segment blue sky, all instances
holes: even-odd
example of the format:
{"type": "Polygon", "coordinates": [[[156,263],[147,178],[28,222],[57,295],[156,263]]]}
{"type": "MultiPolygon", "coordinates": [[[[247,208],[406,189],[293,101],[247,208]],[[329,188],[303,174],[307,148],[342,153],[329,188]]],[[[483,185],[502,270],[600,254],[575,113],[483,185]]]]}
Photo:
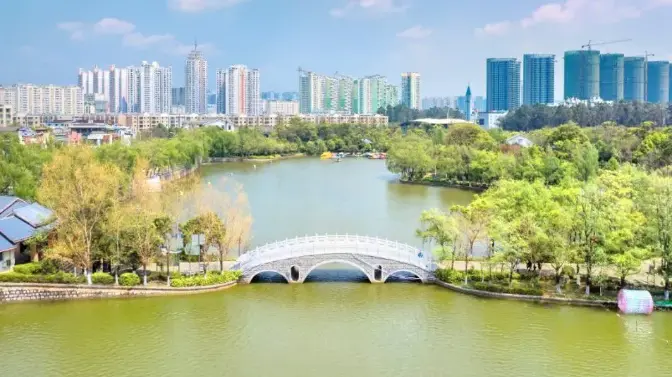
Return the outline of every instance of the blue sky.
{"type": "Polygon", "coordinates": [[[196,38],[208,57],[212,84],[215,69],[242,63],[261,70],[262,90],[297,90],[297,67],[329,74],[336,72],[353,75],[384,74],[393,83],[398,84],[401,71],[416,71],[422,74],[422,96],[461,95],[470,82],[475,96],[485,93],[485,58],[490,57],[521,57],[526,52],[558,54],[556,96],[562,96],[562,52],[568,49],[578,49],[589,40],[598,41],[629,39],[633,41],[604,46],[602,51],[641,55],[646,50],[655,52],[657,59],[672,59],[667,25],[672,21],[672,0],[558,0],[554,3],[547,0],[157,0],[125,0],[103,1],[79,0],[8,0],[3,6],[4,22],[0,24],[0,34],[5,36],[0,64],[0,83],[30,82],[41,84],[75,84],[78,67],[139,64],[143,59],[173,66],[174,86],[180,86],[184,79],[184,58],[196,38]]]}

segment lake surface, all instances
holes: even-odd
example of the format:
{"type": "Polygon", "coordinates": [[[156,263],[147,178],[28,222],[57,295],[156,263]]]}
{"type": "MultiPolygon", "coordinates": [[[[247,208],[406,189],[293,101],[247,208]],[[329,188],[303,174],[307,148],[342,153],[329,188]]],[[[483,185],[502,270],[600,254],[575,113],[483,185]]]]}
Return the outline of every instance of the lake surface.
{"type": "MultiPolygon", "coordinates": [[[[0,377],[45,376],[220,376],[243,377],[363,376],[400,377],[493,376],[538,377],[669,376],[672,372],[672,313],[625,317],[609,311],[481,299],[458,294],[442,288],[411,283],[363,284],[361,273],[334,265],[310,275],[309,282],[301,285],[274,284],[263,281],[218,292],[186,296],[0,305],[0,377]]],[[[204,181],[214,185],[231,171],[246,187],[255,220],[254,233],[256,243],[307,233],[355,233],[377,235],[417,244],[413,236],[422,209],[468,202],[471,194],[456,190],[395,184],[381,161],[352,160],[336,163],[305,159],[256,166],[233,164],[206,167],[204,181]]]]}
{"type": "Polygon", "coordinates": [[[396,175],[389,172],[382,160],[347,158],[339,163],[329,160],[302,158],[269,163],[229,163],[205,166],[202,170],[203,184],[209,184],[216,188],[229,185],[227,181],[234,180],[243,185],[244,190],[248,196],[253,218],[252,246],[298,236],[321,234],[353,234],[377,236],[421,247],[421,242],[415,235],[421,212],[431,208],[449,209],[454,204],[468,204],[473,198],[473,192],[457,189],[400,184],[396,175]]]}

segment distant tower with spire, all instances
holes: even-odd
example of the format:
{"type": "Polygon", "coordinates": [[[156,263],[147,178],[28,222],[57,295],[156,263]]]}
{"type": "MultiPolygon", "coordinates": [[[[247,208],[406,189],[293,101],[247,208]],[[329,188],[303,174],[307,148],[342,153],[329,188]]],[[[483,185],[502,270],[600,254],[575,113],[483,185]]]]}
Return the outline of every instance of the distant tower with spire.
{"type": "Polygon", "coordinates": [[[470,85],[468,85],[465,96],[465,118],[467,121],[471,121],[472,115],[472,95],[470,87],[470,85]]]}

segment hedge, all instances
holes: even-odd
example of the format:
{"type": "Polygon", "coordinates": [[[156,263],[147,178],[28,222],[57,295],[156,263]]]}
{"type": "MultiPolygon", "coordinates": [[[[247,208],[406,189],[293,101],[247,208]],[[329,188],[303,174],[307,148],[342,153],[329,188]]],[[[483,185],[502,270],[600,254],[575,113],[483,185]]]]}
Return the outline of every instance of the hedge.
{"type": "Polygon", "coordinates": [[[66,284],[82,284],[86,283],[86,277],[82,275],[76,276],[73,273],[59,272],[52,274],[40,275],[42,274],[35,275],[19,273],[15,271],[11,272],[0,274],[0,282],[23,283],[43,283],[66,284]]]}
{"type": "Polygon", "coordinates": [[[97,272],[92,274],[92,283],[94,284],[109,285],[114,283],[114,277],[111,275],[107,273],[103,272],[97,272]]]}
{"type": "Polygon", "coordinates": [[[473,289],[497,293],[502,293],[522,295],[538,296],[542,296],[543,292],[541,288],[532,286],[524,286],[517,284],[508,285],[504,285],[489,283],[474,282],[470,284],[473,289]]]}
{"type": "Polygon", "coordinates": [[[126,286],[128,287],[138,285],[141,283],[140,278],[136,273],[128,272],[129,273],[124,273],[119,276],[119,284],[122,286],[126,286]]]}
{"type": "Polygon", "coordinates": [[[211,272],[205,275],[199,275],[188,277],[182,277],[171,279],[171,287],[187,287],[204,286],[220,284],[238,280],[242,274],[241,271],[225,271],[221,273],[211,272]]]}

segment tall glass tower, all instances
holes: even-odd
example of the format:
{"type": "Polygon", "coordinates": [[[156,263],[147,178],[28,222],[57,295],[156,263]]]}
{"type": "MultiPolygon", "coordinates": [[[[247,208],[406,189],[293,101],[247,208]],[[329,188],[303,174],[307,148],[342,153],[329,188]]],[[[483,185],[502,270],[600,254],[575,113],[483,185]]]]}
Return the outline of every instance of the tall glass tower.
{"type": "Polygon", "coordinates": [[[583,100],[588,100],[600,96],[600,52],[595,50],[578,50],[574,51],[566,51],[564,55],[564,99],[575,98],[583,100]]]}
{"type": "Polygon", "coordinates": [[[515,109],[520,106],[520,78],[521,74],[520,69],[520,61],[514,58],[488,58],[486,64],[487,86],[487,100],[486,111],[506,111],[515,109]]]}
{"type": "Polygon", "coordinates": [[[629,101],[644,102],[645,98],[645,57],[624,57],[624,100],[629,101]]]}
{"type": "Polygon", "coordinates": [[[542,104],[552,104],[554,101],[554,95],[555,55],[549,54],[526,54],[523,58],[523,104],[527,105],[542,104]]]}
{"type": "Polygon", "coordinates": [[[600,97],[605,100],[610,101],[619,101],[624,99],[624,55],[615,53],[613,54],[602,54],[600,57],[600,97]]]}
{"type": "Polygon", "coordinates": [[[669,102],[670,72],[670,63],[666,61],[649,61],[647,65],[647,102],[665,104],[669,102]]]}

